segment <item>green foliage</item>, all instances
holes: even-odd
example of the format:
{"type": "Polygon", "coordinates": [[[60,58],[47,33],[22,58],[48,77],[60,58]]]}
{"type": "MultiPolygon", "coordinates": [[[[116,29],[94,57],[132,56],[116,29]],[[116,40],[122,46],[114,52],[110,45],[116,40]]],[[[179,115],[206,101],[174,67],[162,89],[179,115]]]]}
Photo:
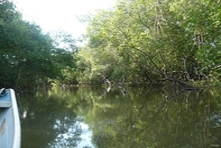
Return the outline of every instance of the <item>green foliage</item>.
{"type": "Polygon", "coordinates": [[[100,10],[95,16],[85,17],[89,24],[87,31],[88,42],[85,47],[79,50],[72,36],[62,31],[55,32],[50,34],[43,34],[40,27],[36,25],[22,20],[21,14],[15,10],[15,6],[10,1],[4,1],[0,6],[0,61],[1,65],[0,70],[1,74],[0,81],[0,86],[5,87],[32,87],[38,85],[46,85],[51,82],[74,85],[78,83],[97,84],[102,84],[107,79],[115,83],[125,83],[138,84],[145,83],[158,84],[167,80],[181,84],[185,86],[190,86],[184,81],[191,82],[198,80],[206,79],[216,85],[220,85],[221,51],[220,37],[221,13],[221,8],[220,1],[206,0],[197,0],[193,2],[186,0],[119,0],[114,8],[110,10],[100,10]]]}
{"type": "MultiPolygon", "coordinates": [[[[87,46],[88,50],[83,52],[90,55],[90,63],[91,67],[87,76],[88,80],[110,78],[116,82],[120,82],[126,78],[128,82],[139,83],[148,82],[155,83],[159,83],[161,79],[173,78],[173,80],[179,80],[186,81],[199,80],[207,78],[208,74],[219,71],[220,67],[220,47],[219,43],[220,37],[220,12],[221,8],[220,1],[211,1],[213,0],[203,1],[199,0],[192,2],[185,0],[169,0],[163,1],[159,0],[155,1],[151,0],[119,0],[114,9],[107,11],[101,10],[93,17],[88,19],[89,23],[87,34],[89,38],[89,42],[87,46]]],[[[217,79],[217,75],[213,75],[217,79]]]]}
{"type": "MultiPolygon", "coordinates": [[[[16,11],[14,5],[8,1],[4,1],[0,6],[0,12],[1,10],[0,19],[0,61],[1,65],[0,70],[1,75],[0,80],[0,87],[4,87],[29,88],[35,87],[39,84],[48,85],[48,80],[62,78],[62,70],[66,68],[65,66],[72,67],[73,57],[70,51],[59,48],[55,46],[55,41],[47,34],[43,34],[40,27],[36,25],[22,20],[20,13],[16,11]]],[[[69,45],[73,47],[73,43],[69,45]]]]}

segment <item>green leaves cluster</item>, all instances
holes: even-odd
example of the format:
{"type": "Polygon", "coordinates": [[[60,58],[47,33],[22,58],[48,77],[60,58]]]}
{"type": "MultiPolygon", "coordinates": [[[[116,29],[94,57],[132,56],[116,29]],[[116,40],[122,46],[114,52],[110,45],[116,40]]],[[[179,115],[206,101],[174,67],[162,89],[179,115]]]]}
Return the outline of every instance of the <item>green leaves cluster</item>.
{"type": "Polygon", "coordinates": [[[48,34],[44,34],[39,26],[30,23],[23,20],[21,14],[17,12],[14,5],[9,1],[5,1],[0,4],[0,69],[0,87],[30,88],[35,87],[40,84],[44,85],[48,84],[49,80],[61,79],[63,75],[61,70],[66,68],[65,66],[73,60],[71,53],[63,49],[57,47],[54,40],[48,34]]]}
{"type": "Polygon", "coordinates": [[[154,83],[159,83],[159,80],[169,77],[175,79],[185,81],[200,80],[208,78],[209,75],[218,81],[221,74],[215,75],[216,72],[220,73],[220,30],[220,1],[206,0],[197,0],[193,2],[186,0],[181,1],[177,0],[119,0],[116,6],[111,10],[106,11],[102,10],[95,16],[89,20],[88,32],[89,42],[87,48],[84,52],[91,56],[86,58],[90,59],[90,69],[87,74],[89,80],[96,79],[103,80],[106,78],[119,82],[126,79],[130,82],[137,83],[149,82],[154,83]]]}
{"type": "Polygon", "coordinates": [[[126,83],[138,84],[145,83],[158,84],[167,80],[187,86],[188,84],[183,81],[208,80],[214,84],[220,84],[221,52],[221,45],[219,42],[221,38],[220,25],[221,27],[221,9],[220,0],[216,1],[210,0],[197,0],[193,2],[186,0],[118,0],[116,6],[109,10],[101,10],[94,16],[86,19],[89,23],[87,31],[88,44],[80,50],[79,50],[71,36],[63,32],[60,32],[54,35],[44,34],[39,26],[22,20],[21,14],[17,12],[13,3],[6,1],[0,4],[0,61],[1,65],[0,70],[1,75],[0,82],[1,87],[30,87],[38,85],[46,85],[52,82],[68,84],[87,83],[102,83],[107,79],[117,83],[126,83]],[[63,47],[58,44],[63,41],[63,47]]]}

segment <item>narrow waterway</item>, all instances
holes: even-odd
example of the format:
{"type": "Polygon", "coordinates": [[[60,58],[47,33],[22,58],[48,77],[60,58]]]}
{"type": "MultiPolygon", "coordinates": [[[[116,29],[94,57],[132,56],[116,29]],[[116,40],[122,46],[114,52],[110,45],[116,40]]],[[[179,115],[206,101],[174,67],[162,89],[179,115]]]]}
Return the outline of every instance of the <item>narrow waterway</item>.
{"type": "Polygon", "coordinates": [[[221,92],[213,90],[185,91],[154,89],[142,87],[141,88],[119,87],[81,87],[79,88],[62,88],[40,89],[30,92],[24,92],[17,95],[21,120],[22,134],[22,148],[148,148],[198,148],[221,147],[221,92]]]}

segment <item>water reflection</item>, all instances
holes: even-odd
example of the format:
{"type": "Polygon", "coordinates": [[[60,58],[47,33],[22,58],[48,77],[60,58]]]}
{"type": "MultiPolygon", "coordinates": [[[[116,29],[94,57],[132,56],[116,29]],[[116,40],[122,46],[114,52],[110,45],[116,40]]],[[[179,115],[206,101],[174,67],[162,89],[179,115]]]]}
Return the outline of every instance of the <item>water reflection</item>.
{"type": "Polygon", "coordinates": [[[77,147],[82,148],[84,147],[87,148],[85,147],[90,148],[96,148],[94,144],[93,144],[91,140],[92,140],[92,131],[90,130],[88,125],[83,123],[80,123],[81,127],[83,130],[81,136],[82,141],[79,143],[77,147]]]}
{"type": "Polygon", "coordinates": [[[166,148],[189,147],[200,148],[217,147],[221,147],[221,101],[219,91],[191,91],[187,92],[166,90],[159,90],[147,88],[124,88],[114,87],[110,88],[94,87],[63,89],[55,88],[48,90],[39,90],[35,92],[21,94],[19,97],[20,111],[22,126],[22,148],[42,148],[46,147],[53,148],[58,148],[62,147],[69,148],[106,148],[110,147],[125,148],[141,148],[145,147],[154,148],[162,147],[166,148]],[[122,93],[122,90],[126,90],[130,93],[122,93]]]}
{"type": "Polygon", "coordinates": [[[82,122],[77,121],[74,125],[68,125],[62,124],[62,121],[58,120],[56,120],[56,124],[54,125],[54,129],[59,129],[59,131],[54,141],[48,144],[48,147],[52,148],[69,147],[77,147],[81,148],[85,147],[90,148],[95,148],[92,142],[91,143],[92,136],[92,132],[87,125],[82,122]],[[60,129],[62,128],[61,127],[64,128],[69,128],[65,130],[60,129]],[[65,126],[67,127],[64,127],[65,126]],[[64,132],[61,132],[62,131],[64,132]]]}
{"type": "Polygon", "coordinates": [[[77,96],[73,96],[76,92],[76,90],[66,91],[58,89],[53,90],[40,90],[36,92],[28,93],[24,93],[20,95],[18,99],[19,101],[21,119],[22,127],[22,147],[25,148],[36,148],[42,148],[46,147],[50,148],[73,147],[85,147],[95,148],[91,142],[92,132],[87,125],[88,124],[83,123],[83,118],[76,113],[79,103],[83,106],[87,106],[83,98],[77,98],[77,96]]]}

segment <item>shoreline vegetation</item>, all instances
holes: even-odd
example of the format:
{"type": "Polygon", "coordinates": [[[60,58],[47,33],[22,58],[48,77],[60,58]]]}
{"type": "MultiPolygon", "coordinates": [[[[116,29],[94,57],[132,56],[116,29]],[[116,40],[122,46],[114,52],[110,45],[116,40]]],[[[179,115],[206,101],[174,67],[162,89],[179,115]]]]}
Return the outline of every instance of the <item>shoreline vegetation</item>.
{"type": "Polygon", "coordinates": [[[41,29],[38,25],[23,20],[21,13],[17,11],[16,7],[10,0],[6,0],[0,3],[0,61],[1,65],[0,70],[1,75],[0,80],[0,87],[8,87],[22,90],[54,85],[63,86],[100,85],[131,85],[170,86],[176,89],[192,90],[210,87],[215,87],[219,88],[221,85],[221,20],[221,1],[205,0],[198,0],[194,1],[184,0],[118,0],[115,6],[109,10],[99,10],[96,15],[87,15],[80,21],[88,23],[87,34],[81,39],[75,39],[68,33],[61,31],[47,33],[43,33],[41,29]],[[76,43],[80,40],[88,41],[84,46],[78,47],[76,43]]]}

